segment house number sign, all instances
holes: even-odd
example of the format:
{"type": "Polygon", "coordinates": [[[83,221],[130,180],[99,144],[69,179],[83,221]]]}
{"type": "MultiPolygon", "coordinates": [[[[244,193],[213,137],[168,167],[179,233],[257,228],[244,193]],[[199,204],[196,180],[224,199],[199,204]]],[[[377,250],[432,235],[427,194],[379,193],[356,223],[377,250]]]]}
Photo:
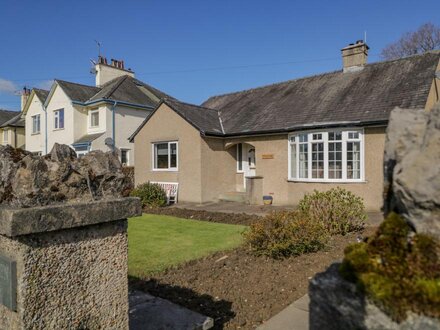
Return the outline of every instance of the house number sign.
{"type": "Polygon", "coordinates": [[[16,311],[16,288],[17,284],[16,273],[16,262],[4,256],[0,255],[0,304],[5,306],[12,310],[16,311]]]}

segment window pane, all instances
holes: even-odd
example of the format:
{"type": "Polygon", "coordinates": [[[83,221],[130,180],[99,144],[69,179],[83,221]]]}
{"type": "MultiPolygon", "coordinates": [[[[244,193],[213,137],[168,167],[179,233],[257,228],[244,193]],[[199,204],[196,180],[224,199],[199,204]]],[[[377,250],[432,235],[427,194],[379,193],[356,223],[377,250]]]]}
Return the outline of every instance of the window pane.
{"type": "Polygon", "coordinates": [[[312,146],[312,178],[324,178],[324,144],[322,143],[313,143],[312,146]]]}
{"type": "Polygon", "coordinates": [[[170,143],[170,148],[171,152],[170,159],[170,167],[172,168],[176,168],[177,166],[177,144],[175,143],[170,143]]]}
{"type": "Polygon", "coordinates": [[[360,142],[347,142],[347,179],[360,179],[360,142]]]}
{"type": "Polygon", "coordinates": [[[91,113],[91,127],[95,127],[99,126],[99,112],[95,112],[91,113]]]}
{"type": "Polygon", "coordinates": [[[164,169],[168,168],[168,143],[161,143],[155,145],[155,160],[156,168],[160,169],[164,169]]]}
{"type": "Polygon", "coordinates": [[[342,179],[342,142],[329,142],[329,152],[328,157],[329,161],[328,168],[328,178],[331,179],[342,179]]]}
{"type": "Polygon", "coordinates": [[[237,145],[237,158],[238,166],[238,170],[241,171],[243,170],[242,157],[243,159],[242,154],[242,144],[240,143],[238,144],[237,145]]]}
{"type": "Polygon", "coordinates": [[[300,144],[299,147],[299,178],[308,178],[308,144],[300,144]]]}
{"type": "Polygon", "coordinates": [[[64,110],[60,110],[59,113],[59,128],[64,128],[64,110]]]}
{"type": "Polygon", "coordinates": [[[128,156],[127,158],[128,151],[126,150],[121,150],[121,163],[123,164],[127,164],[128,162],[128,156]]]}
{"type": "Polygon", "coordinates": [[[296,152],[297,152],[295,143],[292,143],[290,146],[290,152],[291,156],[290,163],[291,167],[290,168],[290,177],[292,178],[296,178],[296,174],[297,170],[296,168],[297,156],[296,152]]]}
{"type": "Polygon", "coordinates": [[[300,135],[299,136],[299,142],[307,142],[308,140],[308,135],[306,134],[302,134],[300,135]]]}

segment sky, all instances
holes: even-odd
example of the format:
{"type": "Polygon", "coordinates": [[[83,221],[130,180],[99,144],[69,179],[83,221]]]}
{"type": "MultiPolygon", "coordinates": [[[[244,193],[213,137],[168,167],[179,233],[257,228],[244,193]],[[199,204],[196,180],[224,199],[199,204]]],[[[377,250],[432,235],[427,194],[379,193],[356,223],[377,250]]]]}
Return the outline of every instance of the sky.
{"type": "Polygon", "coordinates": [[[20,98],[16,94],[23,86],[49,89],[53,79],[61,79],[94,86],[94,76],[90,74],[91,60],[98,57],[97,41],[101,42],[101,53],[108,58],[123,59],[126,66],[134,70],[137,78],[183,101],[198,104],[212,96],[340,69],[342,65],[340,48],[367,36],[367,43],[370,47],[369,62],[381,61],[380,52],[386,45],[397,40],[405,32],[416,30],[421,24],[429,22],[439,25],[440,0],[410,1],[405,0],[357,1],[232,0],[118,1],[58,1],[0,0],[0,109],[20,110],[20,98]]]}

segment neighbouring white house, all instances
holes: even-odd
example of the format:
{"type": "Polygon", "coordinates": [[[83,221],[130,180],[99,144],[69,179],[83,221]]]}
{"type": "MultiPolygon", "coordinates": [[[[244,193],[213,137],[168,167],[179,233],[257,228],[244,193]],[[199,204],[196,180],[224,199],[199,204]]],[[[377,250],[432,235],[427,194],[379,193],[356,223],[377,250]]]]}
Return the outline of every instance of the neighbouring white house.
{"type": "Polygon", "coordinates": [[[92,71],[95,75],[96,85],[91,86],[55,79],[50,90],[33,89],[23,106],[22,112],[25,119],[26,135],[26,149],[34,153],[45,154],[49,152],[55,143],[66,144],[72,147],[79,156],[94,150],[113,151],[119,156],[122,163],[130,166],[134,164],[134,158],[133,145],[127,140],[163,98],[171,98],[168,95],[136,79],[133,71],[125,69],[123,61],[113,60],[108,64],[106,58],[100,56],[92,71]]]}

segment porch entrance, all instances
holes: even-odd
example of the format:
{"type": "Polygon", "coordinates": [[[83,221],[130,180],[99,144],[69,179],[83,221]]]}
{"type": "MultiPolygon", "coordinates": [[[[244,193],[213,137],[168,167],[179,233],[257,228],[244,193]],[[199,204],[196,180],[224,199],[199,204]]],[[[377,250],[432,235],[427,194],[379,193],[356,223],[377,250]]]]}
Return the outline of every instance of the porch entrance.
{"type": "Polygon", "coordinates": [[[246,188],[246,177],[255,176],[256,174],[256,164],[255,147],[249,144],[245,143],[237,143],[237,154],[236,158],[237,162],[237,173],[243,173],[243,185],[244,191],[246,188]]]}

